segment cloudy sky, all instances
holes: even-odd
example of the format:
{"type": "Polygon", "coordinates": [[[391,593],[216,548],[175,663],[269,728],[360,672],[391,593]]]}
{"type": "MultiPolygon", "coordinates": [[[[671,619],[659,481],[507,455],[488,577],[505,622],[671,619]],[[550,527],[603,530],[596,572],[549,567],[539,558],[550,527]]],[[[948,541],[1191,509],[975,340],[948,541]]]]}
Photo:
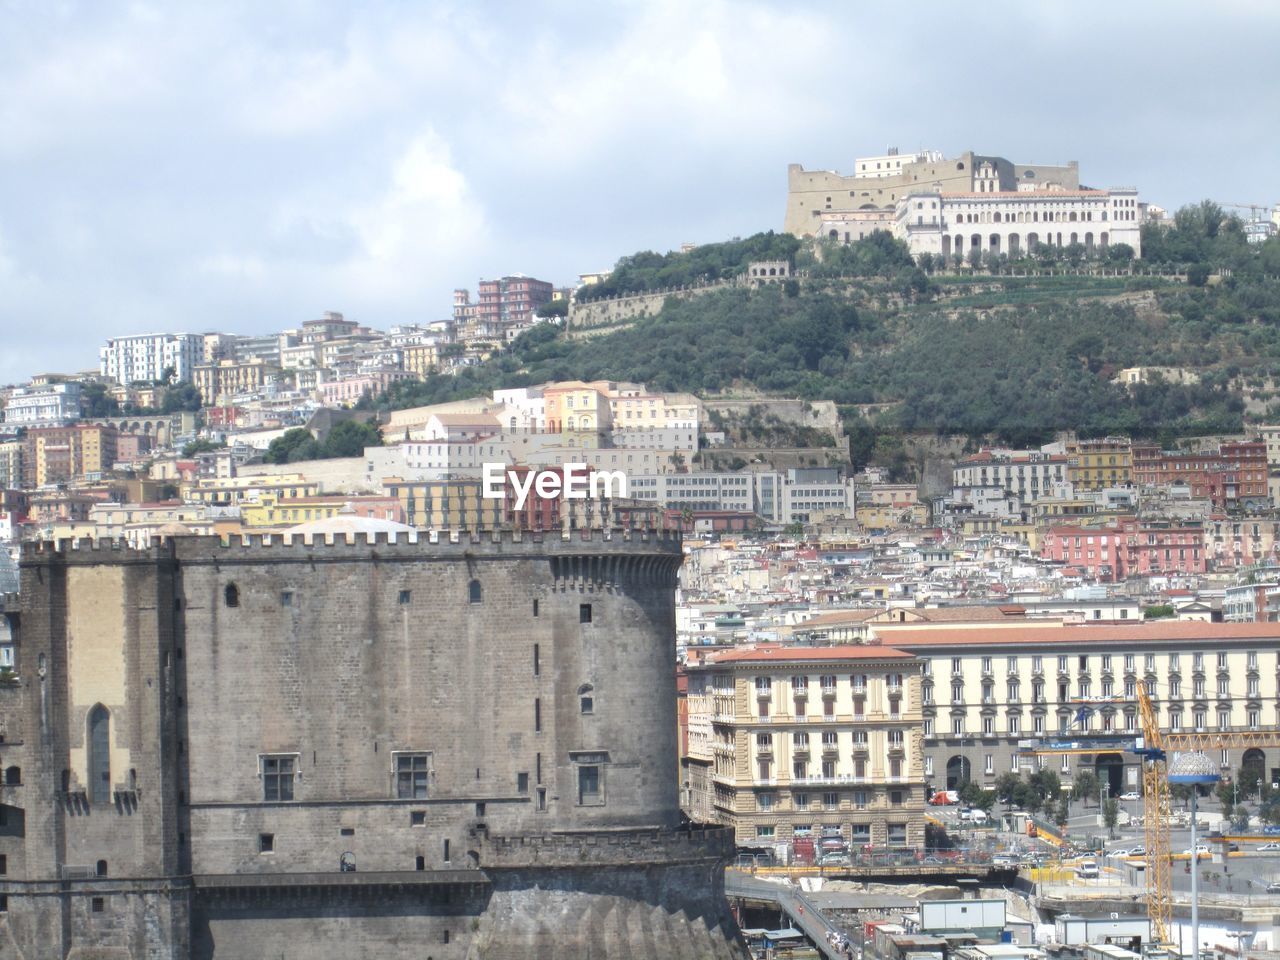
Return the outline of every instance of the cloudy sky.
{"type": "Polygon", "coordinates": [[[1078,161],[1089,185],[1137,184],[1147,199],[1170,207],[1205,197],[1234,202],[1279,202],[1280,5],[1264,2],[1041,2],[901,5],[852,2],[682,0],[503,2],[83,2],[0,0],[0,384],[40,371],[92,368],[105,336],[154,331],[272,332],[332,309],[374,326],[441,319],[449,312],[452,288],[517,271],[565,284],[628,253],[781,228],[787,163],[848,171],[855,156],[897,147],[989,152],[1028,162],[1078,161]]]}

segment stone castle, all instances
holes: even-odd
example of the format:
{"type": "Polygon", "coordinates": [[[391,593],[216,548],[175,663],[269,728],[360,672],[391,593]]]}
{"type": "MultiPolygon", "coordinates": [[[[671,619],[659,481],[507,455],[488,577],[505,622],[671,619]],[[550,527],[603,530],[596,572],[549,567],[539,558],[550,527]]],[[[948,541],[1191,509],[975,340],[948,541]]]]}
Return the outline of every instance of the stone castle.
{"type": "Polygon", "coordinates": [[[0,762],[6,769],[0,817],[0,958],[307,958],[746,957],[724,899],[721,868],[734,849],[726,829],[682,825],[678,796],[674,674],[674,585],[682,554],[678,534],[658,530],[582,529],[564,533],[352,534],[337,539],[173,537],[134,551],[109,542],[29,544],[21,559],[21,593],[6,597],[4,612],[15,632],[19,683],[0,688],[0,762]]]}
{"type": "Polygon", "coordinates": [[[924,192],[963,193],[1003,193],[1023,191],[1072,191],[1080,189],[1078,162],[1072,161],[1064,165],[1018,164],[1001,157],[981,155],[968,151],[949,159],[932,150],[900,155],[895,149],[882,156],[855,158],[853,175],[821,170],[805,170],[801,164],[789,164],[787,202],[783,230],[796,236],[827,236],[831,229],[891,229],[896,203],[909,195],[924,192]]]}

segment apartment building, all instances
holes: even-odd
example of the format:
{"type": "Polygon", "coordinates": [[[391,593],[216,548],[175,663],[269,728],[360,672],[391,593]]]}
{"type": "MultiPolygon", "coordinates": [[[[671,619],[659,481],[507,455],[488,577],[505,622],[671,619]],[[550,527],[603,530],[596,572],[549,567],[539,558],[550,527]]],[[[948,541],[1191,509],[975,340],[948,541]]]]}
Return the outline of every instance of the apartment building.
{"type": "Polygon", "coordinates": [[[1169,575],[1195,575],[1207,572],[1209,555],[1205,545],[1205,530],[1199,522],[1180,524],[1163,521],[1142,521],[1126,517],[1112,526],[1091,527],[1059,524],[1050,528],[1042,535],[1039,552],[1042,559],[1051,560],[1103,582],[1117,582],[1133,576],[1169,575]]]}
{"type": "MultiPolygon", "coordinates": [[[[878,642],[924,660],[921,683],[924,778],[937,790],[969,779],[989,787],[1000,773],[1025,769],[1031,764],[1052,768],[1068,779],[1079,769],[1094,769],[1116,794],[1140,787],[1141,773],[1138,757],[1119,748],[1107,752],[1030,757],[1018,753],[1019,740],[1080,740],[1092,734],[1137,734],[1140,728],[1137,687],[1144,684],[1162,729],[1220,734],[1280,727],[1280,625],[1269,623],[1215,623],[1191,621],[1160,621],[1127,625],[1053,623],[994,629],[968,627],[879,624],[872,629],[878,642]]],[[[1244,763],[1259,764],[1274,781],[1280,782],[1280,747],[1227,747],[1206,742],[1206,750],[1232,775],[1244,763]]]]}
{"type": "Polygon", "coordinates": [[[66,383],[53,383],[38,387],[18,388],[11,393],[4,406],[4,423],[9,427],[64,426],[80,418],[81,383],[70,382],[66,383]]]}
{"type": "Polygon", "coordinates": [[[22,463],[25,487],[30,488],[75,481],[96,479],[113,467],[117,459],[118,431],[113,427],[95,424],[83,424],[69,427],[38,428],[29,430],[25,436],[22,463]]]}
{"type": "Polygon", "coordinates": [[[242,362],[223,360],[213,364],[202,364],[194,368],[193,384],[200,391],[202,402],[206,407],[222,403],[237,395],[260,391],[280,371],[262,360],[258,359],[242,362]]]}
{"type": "Polygon", "coordinates": [[[1217,451],[1196,453],[1161,450],[1156,444],[1133,444],[1133,480],[1141,486],[1152,487],[1187,486],[1192,499],[1207,499],[1218,509],[1267,506],[1269,502],[1267,444],[1264,440],[1223,442],[1217,451]]]}
{"type": "Polygon", "coordinates": [[[838,837],[853,846],[921,847],[924,842],[925,785],[922,762],[921,662],[911,654],[885,646],[787,647],[771,645],[723,652],[688,667],[689,758],[711,764],[705,787],[712,795],[689,799],[693,806],[711,810],[717,822],[733,826],[739,844],[771,844],[809,836],[838,837]]]}
{"type": "Polygon", "coordinates": [[[1067,443],[1066,450],[1068,461],[1067,477],[1077,493],[1099,491],[1109,487],[1126,486],[1132,482],[1132,448],[1130,439],[1126,437],[1107,437],[1097,439],[1077,440],[1067,443]]]}
{"type": "Polygon", "coordinates": [[[1066,454],[1052,454],[1035,451],[1003,451],[983,450],[960,461],[953,470],[953,487],[975,487],[998,486],[1024,500],[1030,500],[1052,493],[1055,484],[1066,483],[1069,458],[1066,454]]]}
{"type": "Polygon", "coordinates": [[[203,362],[205,350],[205,335],[181,334],[150,334],[111,338],[100,350],[100,372],[123,386],[138,381],[158,381],[163,379],[168,370],[176,381],[190,381],[196,366],[203,362]]]}

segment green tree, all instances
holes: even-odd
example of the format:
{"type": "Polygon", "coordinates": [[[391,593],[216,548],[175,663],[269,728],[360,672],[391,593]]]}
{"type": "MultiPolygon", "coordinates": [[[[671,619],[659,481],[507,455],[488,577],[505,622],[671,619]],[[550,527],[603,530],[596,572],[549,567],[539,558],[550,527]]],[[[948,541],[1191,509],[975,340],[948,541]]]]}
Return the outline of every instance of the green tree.
{"type": "Polygon", "coordinates": [[[217,442],[202,438],[198,438],[185,445],[182,449],[182,456],[188,458],[196,456],[197,454],[225,448],[225,443],[217,442]]]}
{"type": "Polygon", "coordinates": [[[287,431],[282,435],[271,441],[263,457],[265,463],[280,464],[315,458],[314,454],[318,453],[319,445],[309,431],[303,428],[295,428],[287,431]]]}
{"type": "Polygon", "coordinates": [[[90,382],[82,385],[81,394],[81,413],[88,418],[98,418],[115,416],[119,414],[119,404],[114,398],[108,395],[106,385],[98,382],[90,382]]]}
{"type": "Polygon", "coordinates": [[[1172,605],[1164,604],[1158,604],[1145,607],[1143,611],[1143,618],[1148,620],[1155,619],[1164,619],[1176,616],[1176,610],[1172,605]]]}
{"type": "Polygon", "coordinates": [[[165,389],[161,403],[161,412],[166,413],[173,413],[182,411],[191,412],[198,412],[202,407],[200,391],[193,385],[186,382],[180,382],[165,389]]]}
{"type": "Polygon", "coordinates": [[[1114,798],[1108,797],[1103,804],[1103,821],[1111,837],[1115,838],[1115,830],[1118,823],[1120,806],[1118,800],[1114,798]]]}
{"type": "Polygon", "coordinates": [[[1022,781],[1018,774],[1010,771],[997,775],[994,785],[997,796],[1003,803],[1010,804],[1015,802],[1017,790],[1022,781]]]}
{"type": "Polygon", "coordinates": [[[1054,811],[1054,821],[1060,830],[1065,830],[1069,821],[1069,802],[1068,797],[1064,795],[1058,802],[1054,811]]]}
{"type": "Polygon", "coordinates": [[[535,315],[541,318],[547,319],[554,318],[563,318],[567,317],[569,310],[569,301],[566,297],[561,299],[553,300],[539,306],[535,311],[535,315]]]}
{"type": "Polygon", "coordinates": [[[321,458],[338,458],[363,456],[365,448],[382,445],[382,438],[378,428],[371,420],[363,423],[353,420],[346,420],[337,424],[331,429],[322,446],[321,458]]]}
{"type": "Polygon", "coordinates": [[[1071,788],[1071,799],[1082,802],[1087,806],[1089,801],[1099,796],[1101,788],[1101,782],[1094,771],[1086,770],[1078,770],[1073,778],[1071,788]]]}

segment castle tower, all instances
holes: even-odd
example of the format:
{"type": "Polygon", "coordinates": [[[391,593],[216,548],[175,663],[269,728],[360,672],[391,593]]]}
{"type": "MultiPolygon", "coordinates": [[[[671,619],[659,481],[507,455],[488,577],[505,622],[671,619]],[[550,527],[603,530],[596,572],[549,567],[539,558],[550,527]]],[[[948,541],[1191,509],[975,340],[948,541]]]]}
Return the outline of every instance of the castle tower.
{"type": "Polygon", "coordinates": [[[0,705],[21,711],[22,757],[21,833],[0,834],[9,914],[0,923],[0,954],[9,936],[28,960],[86,955],[117,957],[404,957],[465,958],[567,956],[745,957],[724,901],[720,869],[734,848],[727,830],[680,828],[674,717],[674,584],[682,552],[677,534],[660,531],[576,530],[546,535],[503,531],[461,536],[355,534],[330,542],[264,538],[226,544],[213,537],[174,537],[137,551],[88,544],[32,544],[23,555],[17,694],[0,705]]]}

